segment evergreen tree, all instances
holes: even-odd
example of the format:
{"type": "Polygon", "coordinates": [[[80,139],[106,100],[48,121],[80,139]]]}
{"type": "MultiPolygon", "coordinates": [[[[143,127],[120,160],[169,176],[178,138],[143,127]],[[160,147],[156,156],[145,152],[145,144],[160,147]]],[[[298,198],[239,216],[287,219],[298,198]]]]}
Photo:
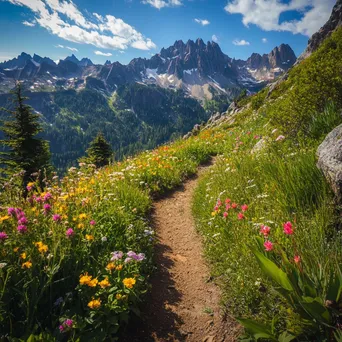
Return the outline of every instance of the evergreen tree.
{"type": "Polygon", "coordinates": [[[106,140],[102,133],[98,133],[94,140],[90,143],[89,147],[86,151],[87,155],[87,157],[81,159],[80,161],[82,161],[96,165],[97,168],[102,167],[109,164],[110,162],[113,158],[113,151],[111,146],[106,140]]]}
{"type": "Polygon", "coordinates": [[[23,171],[23,187],[26,187],[27,183],[37,179],[37,175],[41,175],[39,179],[41,181],[43,177],[43,173],[51,170],[49,145],[47,141],[36,137],[38,133],[42,131],[41,125],[39,121],[39,115],[34,113],[31,107],[23,102],[28,98],[23,96],[21,83],[17,82],[15,89],[11,92],[13,95],[13,104],[14,110],[9,110],[1,107],[0,110],[7,112],[11,115],[10,119],[2,122],[2,126],[0,128],[3,132],[5,137],[0,143],[3,147],[3,151],[0,155],[0,163],[3,169],[1,173],[4,175],[11,175],[19,171],[23,171]]]}

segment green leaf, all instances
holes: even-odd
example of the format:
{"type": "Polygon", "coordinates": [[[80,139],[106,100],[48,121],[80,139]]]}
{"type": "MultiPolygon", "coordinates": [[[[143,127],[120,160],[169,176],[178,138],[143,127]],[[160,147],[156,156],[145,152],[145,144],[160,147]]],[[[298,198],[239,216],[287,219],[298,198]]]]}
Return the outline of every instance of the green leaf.
{"type": "Polygon", "coordinates": [[[271,328],[267,326],[249,319],[238,318],[237,320],[249,333],[253,335],[253,337],[257,340],[260,338],[267,338],[276,341],[275,335],[274,337],[271,332],[271,328]]]}
{"type": "Polygon", "coordinates": [[[293,291],[293,287],[288,277],[285,272],[280,269],[277,265],[266,257],[261,253],[255,250],[253,250],[253,252],[256,257],[259,264],[259,265],[264,273],[278,284],[284,289],[288,291],[293,291]]]}
{"type": "Polygon", "coordinates": [[[295,336],[288,333],[289,332],[284,331],[280,336],[279,334],[278,341],[281,342],[289,342],[297,338],[295,336]]]}
{"type": "Polygon", "coordinates": [[[330,324],[331,322],[331,317],[329,312],[320,302],[320,298],[302,297],[302,302],[300,303],[305,310],[314,318],[319,322],[324,322],[322,323],[330,324]]]}

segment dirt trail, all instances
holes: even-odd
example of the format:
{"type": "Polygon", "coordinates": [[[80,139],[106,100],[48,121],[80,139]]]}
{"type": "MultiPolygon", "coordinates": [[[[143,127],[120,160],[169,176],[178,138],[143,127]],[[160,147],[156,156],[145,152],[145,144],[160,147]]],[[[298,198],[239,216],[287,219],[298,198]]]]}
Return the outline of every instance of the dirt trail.
{"type": "MultiPolygon", "coordinates": [[[[159,241],[155,250],[156,254],[155,259],[158,269],[151,279],[152,289],[147,298],[140,324],[132,324],[125,339],[128,342],[153,342],[175,341],[198,342],[228,342],[237,341],[238,329],[235,323],[229,318],[222,316],[219,304],[220,297],[218,288],[211,282],[208,267],[203,259],[201,238],[196,232],[191,210],[192,196],[197,184],[197,177],[187,181],[182,188],[155,203],[154,207],[153,220],[159,241]]],[[[199,170],[200,174],[207,168],[203,167],[199,170]]]]}

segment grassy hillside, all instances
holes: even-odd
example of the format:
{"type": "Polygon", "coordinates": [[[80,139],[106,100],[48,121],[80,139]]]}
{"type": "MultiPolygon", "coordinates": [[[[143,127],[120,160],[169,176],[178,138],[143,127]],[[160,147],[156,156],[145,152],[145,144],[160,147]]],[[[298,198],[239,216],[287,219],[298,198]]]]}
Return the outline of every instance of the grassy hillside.
{"type": "MultiPolygon", "coordinates": [[[[216,164],[201,181],[194,200],[194,214],[205,241],[206,254],[211,262],[214,278],[222,287],[227,308],[248,327],[246,341],[255,338],[289,341],[297,336],[299,340],[332,340],[340,324],[341,260],[341,237],[338,230],[339,216],[334,205],[333,196],[322,175],[316,167],[315,150],[327,132],[341,122],[341,61],[342,29],[332,35],[317,52],[291,71],[288,80],[282,84],[267,98],[265,90],[249,99],[250,104],[232,120],[204,130],[187,140],[182,140],[99,170],[83,165],[80,169],[72,168],[64,179],[55,177],[43,192],[31,183],[28,200],[19,197],[14,177],[1,194],[0,242],[2,246],[0,263],[0,333],[25,340],[30,334],[41,335],[40,340],[77,340],[96,341],[115,338],[131,313],[136,312],[147,288],[152,262],[154,233],[149,226],[148,216],[152,197],[178,185],[189,175],[195,173],[198,165],[214,155],[219,155],[216,164]]],[[[134,107],[134,100],[143,99],[140,88],[122,89],[121,100],[134,107]]]]}

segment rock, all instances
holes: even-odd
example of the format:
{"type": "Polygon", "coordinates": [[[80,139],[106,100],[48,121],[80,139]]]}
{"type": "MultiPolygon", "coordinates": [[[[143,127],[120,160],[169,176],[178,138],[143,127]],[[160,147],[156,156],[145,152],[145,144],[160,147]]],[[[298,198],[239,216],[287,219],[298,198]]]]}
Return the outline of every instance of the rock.
{"type": "Polygon", "coordinates": [[[215,336],[207,336],[203,338],[202,342],[214,342],[215,336]]]}
{"type": "Polygon", "coordinates": [[[256,154],[260,152],[265,149],[266,145],[267,147],[267,142],[265,138],[263,138],[259,140],[254,146],[251,151],[251,154],[256,154]]]}
{"type": "Polygon", "coordinates": [[[323,173],[330,185],[335,194],[338,201],[342,203],[342,124],[341,124],[328,134],[324,140],[318,148],[317,153],[318,161],[317,166],[323,173]]]}

